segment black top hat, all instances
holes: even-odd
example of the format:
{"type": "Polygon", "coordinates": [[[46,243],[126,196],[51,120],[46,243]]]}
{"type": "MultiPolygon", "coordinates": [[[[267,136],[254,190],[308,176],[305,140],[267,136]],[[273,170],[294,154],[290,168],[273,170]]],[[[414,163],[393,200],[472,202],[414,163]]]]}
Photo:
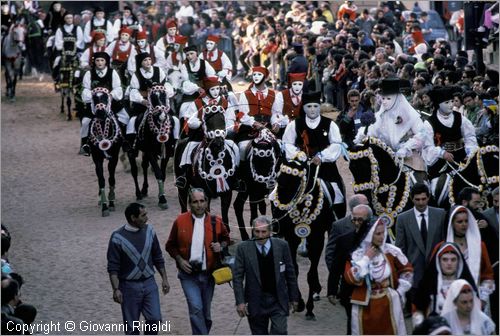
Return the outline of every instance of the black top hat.
{"type": "Polygon", "coordinates": [[[309,103],[316,103],[321,104],[321,91],[318,91],[314,92],[304,92],[302,96],[302,106],[309,103]]]}
{"type": "Polygon", "coordinates": [[[292,46],[294,50],[297,54],[302,54],[304,51],[304,46],[302,44],[298,43],[292,43],[292,46]]]}
{"type": "Polygon", "coordinates": [[[136,60],[136,64],[138,68],[141,67],[142,63],[145,58],[151,58],[151,55],[149,53],[145,52],[146,53],[140,53],[135,56],[136,60]]]}
{"type": "Polygon", "coordinates": [[[383,95],[397,94],[400,93],[400,79],[398,78],[385,78],[379,83],[380,93],[383,95]]]}
{"type": "Polygon", "coordinates": [[[97,5],[94,9],[94,14],[96,14],[98,12],[104,12],[104,9],[102,7],[98,6],[97,5]]]}
{"type": "Polygon", "coordinates": [[[461,91],[460,87],[454,86],[449,86],[445,87],[436,87],[431,91],[430,92],[430,96],[435,108],[439,108],[439,104],[453,99],[453,95],[456,93],[461,91]]]}
{"type": "Polygon", "coordinates": [[[182,50],[186,53],[190,51],[194,51],[198,52],[197,46],[195,45],[190,45],[186,47],[182,50]]]}
{"type": "Polygon", "coordinates": [[[110,60],[110,56],[105,52],[95,52],[93,55],[94,62],[97,58],[104,58],[106,60],[106,64],[109,65],[110,60]]]}

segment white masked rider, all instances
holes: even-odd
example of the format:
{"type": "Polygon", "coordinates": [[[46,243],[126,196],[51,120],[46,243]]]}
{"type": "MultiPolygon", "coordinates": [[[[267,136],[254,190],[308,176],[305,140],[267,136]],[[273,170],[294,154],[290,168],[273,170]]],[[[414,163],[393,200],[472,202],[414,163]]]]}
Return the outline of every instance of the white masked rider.
{"type": "Polygon", "coordinates": [[[334,204],[333,209],[337,218],[343,218],[346,212],[345,201],[345,190],[344,185],[336,164],[336,160],[342,155],[347,156],[346,145],[342,143],[340,132],[338,126],[330,119],[320,115],[320,106],[321,92],[306,93],[302,94],[302,108],[300,117],[289,123],[285,130],[283,137],[283,141],[286,157],[289,159],[293,159],[299,151],[305,152],[313,165],[317,166],[319,170],[318,175],[323,181],[322,186],[326,196],[331,200],[330,204],[334,204]]]}
{"type": "MultiPolygon", "coordinates": [[[[208,77],[203,80],[203,86],[206,93],[203,97],[200,97],[190,104],[188,112],[189,118],[185,120],[182,132],[189,133],[189,141],[182,154],[180,165],[184,172],[177,180],[176,183],[179,187],[185,186],[185,173],[187,170],[187,166],[191,165],[191,153],[205,137],[203,125],[205,117],[211,113],[223,113],[226,127],[224,137],[233,130],[235,117],[234,106],[225,98],[221,94],[221,87],[217,77],[208,77]]],[[[237,166],[240,160],[238,147],[233,141],[226,138],[225,143],[229,147],[237,166]]]]}
{"type": "Polygon", "coordinates": [[[414,171],[411,178],[422,182],[425,178],[425,164],[422,158],[422,150],[426,143],[426,137],[423,128],[423,123],[418,112],[409,104],[404,95],[400,93],[400,82],[399,78],[387,78],[382,80],[379,86],[380,90],[381,104],[380,110],[375,115],[376,119],[375,123],[369,126],[360,128],[353,143],[358,144],[364,140],[366,136],[379,138],[382,141],[394,151],[397,157],[404,159],[404,164],[412,168],[414,171]]]}
{"type": "Polygon", "coordinates": [[[289,122],[294,120],[299,117],[302,104],[302,97],[305,79],[307,74],[305,73],[288,73],[288,88],[278,92],[273,106],[273,116],[271,120],[272,125],[278,124],[280,128],[280,138],[289,122]]]}

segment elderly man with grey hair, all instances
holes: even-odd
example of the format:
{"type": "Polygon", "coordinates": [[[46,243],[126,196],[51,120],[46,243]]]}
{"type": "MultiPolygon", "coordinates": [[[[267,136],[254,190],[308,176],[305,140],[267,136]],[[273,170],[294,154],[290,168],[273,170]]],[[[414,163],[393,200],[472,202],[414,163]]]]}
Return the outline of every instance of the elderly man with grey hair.
{"type": "Polygon", "coordinates": [[[488,208],[482,213],[487,220],[490,226],[494,228],[496,232],[497,236],[499,232],[499,187],[496,187],[491,193],[493,203],[492,207],[488,208]]]}
{"type": "MultiPolygon", "coordinates": [[[[343,269],[341,270],[332,271],[333,257],[339,237],[349,232],[355,231],[351,219],[351,215],[347,214],[346,216],[334,222],[330,230],[325,251],[325,260],[329,273],[327,289],[327,295],[330,301],[335,300],[340,276],[343,272],[343,269]]],[[[367,198],[364,194],[354,194],[347,202],[350,214],[356,206],[362,204],[369,205],[369,202],[367,198]]],[[[315,300],[319,300],[319,292],[312,296],[315,300]]]]}
{"type": "MultiPolygon", "coordinates": [[[[351,307],[350,298],[352,291],[351,286],[347,285],[342,277],[344,272],[345,264],[349,257],[351,252],[357,247],[364,236],[368,228],[373,216],[372,210],[368,204],[361,203],[356,205],[352,208],[351,213],[347,218],[349,219],[351,228],[338,235],[336,238],[332,238],[333,233],[330,235],[325,254],[325,260],[329,271],[328,288],[328,300],[335,306],[338,298],[345,309],[347,317],[347,334],[350,334],[351,307]],[[338,289],[340,281],[340,290],[338,289]]],[[[360,201],[368,203],[366,197],[361,197],[364,195],[355,195],[350,200],[349,205],[360,201]]]]}

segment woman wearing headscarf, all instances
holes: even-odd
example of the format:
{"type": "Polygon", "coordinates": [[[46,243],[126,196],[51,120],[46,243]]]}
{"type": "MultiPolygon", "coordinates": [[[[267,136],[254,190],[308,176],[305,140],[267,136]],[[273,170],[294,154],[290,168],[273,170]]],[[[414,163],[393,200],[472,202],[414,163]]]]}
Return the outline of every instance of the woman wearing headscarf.
{"type": "Polygon", "coordinates": [[[417,292],[415,296],[412,319],[413,325],[416,326],[420,325],[426,317],[439,314],[443,307],[448,290],[452,282],[458,279],[464,279],[471,283],[475,292],[477,293],[477,289],[474,283],[471,273],[458,245],[452,242],[445,242],[437,245],[431,258],[428,266],[417,288],[417,292]]]}
{"type": "Polygon", "coordinates": [[[486,304],[489,300],[489,295],[495,290],[494,275],[486,246],[481,240],[481,236],[478,226],[474,217],[470,210],[462,206],[457,206],[451,213],[448,226],[446,238],[446,242],[453,242],[458,245],[470,270],[474,283],[478,287],[479,293],[479,298],[486,304]]]}
{"type": "Polygon", "coordinates": [[[445,318],[449,324],[454,335],[490,335],[495,333],[495,325],[489,317],[481,311],[481,303],[475,294],[471,285],[466,280],[460,279],[453,282],[450,287],[440,316],[445,318]]]}
{"type": "Polygon", "coordinates": [[[354,286],[351,300],[352,306],[352,320],[351,324],[352,334],[389,334],[406,335],[406,331],[403,314],[403,309],[405,293],[412,287],[413,267],[401,250],[392,244],[386,243],[387,231],[386,224],[379,219],[370,229],[358,248],[353,252],[351,261],[347,262],[344,276],[347,283],[354,286]]]}

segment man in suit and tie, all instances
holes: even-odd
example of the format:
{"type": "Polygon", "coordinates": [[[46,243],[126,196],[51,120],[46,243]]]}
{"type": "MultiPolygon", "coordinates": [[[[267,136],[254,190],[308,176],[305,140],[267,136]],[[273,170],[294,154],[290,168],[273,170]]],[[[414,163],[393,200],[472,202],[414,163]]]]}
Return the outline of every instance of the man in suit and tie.
{"type": "Polygon", "coordinates": [[[352,213],[354,208],[360,204],[369,205],[369,202],[367,198],[364,194],[355,194],[349,199],[348,204],[349,212],[351,213],[333,223],[329,233],[328,240],[325,251],[325,260],[329,273],[327,291],[328,300],[334,305],[336,304],[336,297],[340,278],[344,271],[344,265],[342,265],[341,269],[333,269],[334,256],[339,237],[350,232],[355,232],[355,227],[352,222],[352,213]]]}
{"type": "Polygon", "coordinates": [[[271,218],[264,216],[260,216],[254,220],[254,239],[241,242],[238,246],[236,252],[233,276],[233,287],[236,303],[236,310],[240,317],[248,316],[249,324],[252,334],[287,334],[287,319],[290,301],[293,307],[293,311],[297,311],[299,294],[295,272],[288,243],[280,239],[271,237],[271,218]],[[269,321],[271,321],[271,327],[269,331],[269,321]]]}
{"type": "Polygon", "coordinates": [[[444,238],[445,219],[446,215],[445,210],[428,206],[430,195],[427,185],[420,183],[416,183],[411,190],[410,194],[414,207],[398,215],[396,222],[396,246],[400,248],[405,256],[409,259],[414,268],[413,285],[408,296],[408,304],[410,304],[413,295],[422,277],[434,247],[444,238]]]}

